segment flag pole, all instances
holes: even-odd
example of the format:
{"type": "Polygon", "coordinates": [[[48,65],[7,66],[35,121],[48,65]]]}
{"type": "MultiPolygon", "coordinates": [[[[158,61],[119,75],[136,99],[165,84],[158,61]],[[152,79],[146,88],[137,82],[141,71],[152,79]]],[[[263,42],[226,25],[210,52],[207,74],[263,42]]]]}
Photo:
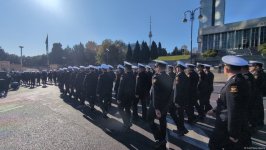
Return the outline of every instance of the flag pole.
{"type": "Polygon", "coordinates": [[[47,33],[46,42],[45,40],[46,47],[47,61],[47,65],[50,70],[49,56],[48,47],[48,35],[47,33]]]}

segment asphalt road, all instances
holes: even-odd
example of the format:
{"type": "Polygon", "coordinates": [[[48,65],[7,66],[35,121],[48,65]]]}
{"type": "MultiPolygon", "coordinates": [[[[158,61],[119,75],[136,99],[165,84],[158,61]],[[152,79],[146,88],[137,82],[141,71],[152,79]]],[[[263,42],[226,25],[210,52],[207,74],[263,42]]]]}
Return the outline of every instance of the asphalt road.
{"type": "MultiPolygon", "coordinates": [[[[153,149],[153,137],[147,124],[143,121],[139,121],[134,124],[130,131],[123,130],[121,118],[117,111],[117,105],[113,103],[107,119],[102,118],[99,108],[97,106],[97,111],[92,111],[87,107],[80,107],[77,101],[61,95],[57,87],[49,84],[47,88],[39,87],[32,89],[22,87],[17,91],[9,91],[7,98],[0,99],[0,150],[15,150],[20,149],[24,150],[34,149],[32,150],[40,149],[59,150],[63,149],[76,150],[88,150],[93,149],[106,150],[140,149],[146,150],[153,149]]],[[[207,144],[209,139],[210,131],[203,128],[197,125],[186,125],[190,132],[186,136],[180,137],[176,135],[173,131],[176,128],[172,120],[168,116],[168,134],[169,132],[167,148],[172,149],[207,149],[207,144]]],[[[215,100],[217,99],[219,90],[222,86],[222,84],[216,84],[214,93],[212,96],[211,104],[215,106],[215,100]]]]}

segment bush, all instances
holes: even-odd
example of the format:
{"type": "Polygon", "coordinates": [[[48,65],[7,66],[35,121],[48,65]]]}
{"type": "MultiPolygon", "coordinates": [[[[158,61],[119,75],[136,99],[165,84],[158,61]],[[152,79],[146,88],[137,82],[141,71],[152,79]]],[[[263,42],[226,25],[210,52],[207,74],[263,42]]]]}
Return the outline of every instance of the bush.
{"type": "Polygon", "coordinates": [[[216,50],[208,50],[206,51],[201,55],[206,58],[209,57],[216,57],[218,55],[218,51],[216,50]]]}
{"type": "Polygon", "coordinates": [[[266,43],[263,43],[265,44],[261,44],[258,48],[258,50],[262,55],[266,55],[266,43]]]}

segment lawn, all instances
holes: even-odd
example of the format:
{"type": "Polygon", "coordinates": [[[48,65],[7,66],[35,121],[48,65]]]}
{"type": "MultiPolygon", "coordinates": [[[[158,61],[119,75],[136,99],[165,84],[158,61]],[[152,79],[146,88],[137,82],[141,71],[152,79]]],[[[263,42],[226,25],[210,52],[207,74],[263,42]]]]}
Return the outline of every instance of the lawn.
{"type": "Polygon", "coordinates": [[[172,61],[185,60],[190,58],[190,55],[176,55],[174,56],[162,56],[157,58],[157,60],[170,61],[172,61]]]}

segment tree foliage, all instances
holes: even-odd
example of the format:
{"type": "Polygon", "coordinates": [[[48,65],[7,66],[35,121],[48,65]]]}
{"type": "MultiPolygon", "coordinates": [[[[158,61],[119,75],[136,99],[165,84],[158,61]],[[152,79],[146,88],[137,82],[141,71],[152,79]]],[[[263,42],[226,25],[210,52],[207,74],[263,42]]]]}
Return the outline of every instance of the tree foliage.
{"type": "MultiPolygon", "coordinates": [[[[119,40],[113,41],[110,39],[106,39],[99,45],[93,41],[89,41],[84,44],[82,43],[76,44],[72,47],[68,46],[64,47],[61,43],[53,43],[52,49],[48,56],[49,56],[50,64],[56,64],[60,66],[77,66],[82,65],[86,66],[90,64],[96,65],[104,63],[114,65],[121,64],[125,60],[135,63],[141,62],[142,63],[148,63],[152,60],[156,59],[159,56],[164,56],[168,55],[166,49],[162,47],[162,45],[159,41],[158,46],[154,40],[150,48],[145,40],[140,44],[137,40],[135,44],[130,44],[126,45],[124,42],[119,40]]],[[[28,57],[23,56],[23,65],[27,67],[35,67],[37,68],[41,66],[46,68],[47,64],[47,57],[44,53],[43,55],[33,56],[26,56],[28,57]]],[[[20,64],[20,56],[6,53],[0,46],[0,61],[5,60],[15,64],[20,64]]],[[[179,50],[176,48],[171,54],[176,54],[174,53],[179,50]]]]}
{"type": "Polygon", "coordinates": [[[140,52],[141,54],[139,42],[137,40],[133,53],[133,61],[137,63],[141,62],[140,61],[140,52]]]}
{"type": "Polygon", "coordinates": [[[157,58],[158,58],[158,51],[157,44],[153,41],[151,46],[151,50],[150,54],[151,60],[153,60],[157,58]]]}
{"type": "Polygon", "coordinates": [[[216,57],[218,53],[218,51],[216,50],[208,50],[206,51],[201,55],[206,58],[209,57],[216,57]]]}
{"type": "Polygon", "coordinates": [[[133,58],[132,53],[132,49],[130,44],[128,44],[128,46],[126,56],[126,60],[130,62],[132,61],[132,56],[133,58]]]}
{"type": "Polygon", "coordinates": [[[258,48],[258,51],[263,55],[265,56],[266,54],[266,43],[261,44],[258,48]]]}

